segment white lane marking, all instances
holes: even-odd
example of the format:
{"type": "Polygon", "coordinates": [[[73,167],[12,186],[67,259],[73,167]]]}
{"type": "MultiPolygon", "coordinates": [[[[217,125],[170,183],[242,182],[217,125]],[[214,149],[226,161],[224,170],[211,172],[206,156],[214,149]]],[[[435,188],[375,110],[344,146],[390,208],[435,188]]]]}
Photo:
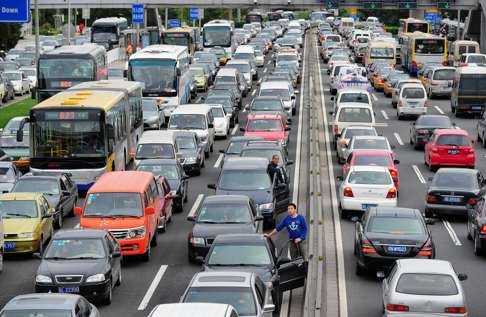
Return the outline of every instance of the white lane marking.
{"type": "Polygon", "coordinates": [[[381,113],[384,118],[384,119],[389,120],[389,118],[386,112],[384,111],[386,110],[381,110],[381,113]]]}
{"type": "Polygon", "coordinates": [[[219,167],[224,156],[222,153],[220,153],[218,158],[215,163],[213,167],[215,168],[219,168],[219,167]]]}
{"type": "Polygon", "coordinates": [[[378,98],[377,97],[373,92],[372,97],[375,102],[379,101],[378,100],[378,98]]]}
{"type": "Polygon", "coordinates": [[[404,144],[399,134],[395,132],[394,135],[399,145],[403,146],[404,144]]]}
{"type": "Polygon", "coordinates": [[[252,90],[254,91],[250,94],[253,96],[255,96],[256,92],[256,90],[252,90]]]}
{"type": "Polygon", "coordinates": [[[416,175],[421,183],[424,184],[426,183],[426,181],[422,174],[417,165],[412,165],[412,169],[413,169],[416,175]]]}
{"type": "Polygon", "coordinates": [[[73,227],[76,229],[80,228],[80,223],[78,223],[73,227]]]}
{"type": "Polygon", "coordinates": [[[456,129],[460,130],[461,128],[460,127],[456,125],[455,128],[456,129]]]}
{"type": "Polygon", "coordinates": [[[249,107],[249,104],[246,104],[244,107],[243,111],[241,112],[245,113],[246,112],[248,107],[249,107]]]}
{"type": "Polygon", "coordinates": [[[231,133],[231,135],[236,135],[234,134],[238,131],[239,125],[239,124],[236,124],[232,130],[231,133]]]}
{"type": "Polygon", "coordinates": [[[167,265],[161,265],[158,271],[148,289],[139,306],[138,305],[138,310],[141,311],[145,310],[150,300],[157,288],[160,282],[168,267],[167,265]]]}
{"type": "Polygon", "coordinates": [[[444,226],[448,232],[452,240],[456,246],[462,246],[462,244],[453,228],[449,222],[448,220],[442,219],[442,222],[444,226]]]}
{"type": "Polygon", "coordinates": [[[258,83],[261,83],[262,82],[262,78],[261,77],[258,81],[258,83]]]}
{"type": "MultiPolygon", "coordinates": [[[[332,160],[331,141],[330,143],[329,129],[327,128],[329,124],[328,119],[328,114],[325,107],[325,102],[324,89],[321,89],[321,104],[324,120],[324,128],[326,144],[326,152],[331,191],[331,196],[333,216],[335,220],[334,223],[335,239],[337,260],[339,304],[339,317],[347,317],[348,315],[347,293],[346,288],[345,267],[344,260],[343,241],[341,228],[340,217],[338,207],[338,200],[336,190],[336,185],[334,173],[334,164],[332,160]]],[[[319,86],[323,88],[322,81],[322,73],[320,64],[318,61],[319,82],[319,86]]]]}
{"type": "Polygon", "coordinates": [[[377,127],[388,127],[388,123],[380,122],[375,122],[374,126],[377,127]]]}
{"type": "Polygon", "coordinates": [[[443,115],[444,113],[442,109],[438,106],[434,106],[434,107],[439,113],[443,115]]]}
{"type": "Polygon", "coordinates": [[[266,67],[263,71],[263,73],[266,73],[268,71],[266,67]]]}
{"type": "Polygon", "coordinates": [[[196,199],[192,207],[187,216],[187,218],[194,217],[197,210],[204,196],[204,194],[199,194],[196,199]]]}
{"type": "Polygon", "coordinates": [[[266,64],[269,65],[271,62],[271,60],[268,60],[266,64]]]}

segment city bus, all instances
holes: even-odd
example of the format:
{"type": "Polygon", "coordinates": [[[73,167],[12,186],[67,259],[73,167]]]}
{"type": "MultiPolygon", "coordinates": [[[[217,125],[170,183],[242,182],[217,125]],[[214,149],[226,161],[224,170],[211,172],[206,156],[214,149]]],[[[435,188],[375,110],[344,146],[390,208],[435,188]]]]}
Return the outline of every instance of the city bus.
{"type": "Polygon", "coordinates": [[[447,40],[439,36],[420,32],[415,32],[404,37],[401,49],[402,66],[411,74],[415,74],[427,63],[433,63],[447,65],[447,40]]]}
{"type": "Polygon", "coordinates": [[[226,57],[230,59],[236,47],[233,38],[234,22],[225,20],[213,20],[204,24],[202,32],[203,40],[203,49],[208,52],[211,48],[219,46],[225,49],[226,57]]]}
{"type": "Polygon", "coordinates": [[[413,18],[407,18],[405,19],[400,19],[399,22],[399,26],[398,35],[405,35],[409,33],[419,32],[426,33],[430,33],[431,29],[430,28],[430,24],[426,21],[413,18]]]}
{"type": "Polygon", "coordinates": [[[129,161],[134,159],[138,142],[142,136],[143,130],[143,121],[142,104],[144,84],[140,82],[119,80],[101,80],[103,81],[86,82],[69,89],[71,91],[119,91],[124,92],[128,95],[129,109],[128,123],[130,130],[128,134],[128,159],[129,161]]]}
{"type": "Polygon", "coordinates": [[[91,42],[97,44],[104,46],[108,51],[120,45],[120,39],[122,35],[122,31],[126,30],[128,27],[128,23],[126,18],[112,17],[106,18],[101,18],[94,21],[90,29],[91,35],[91,42]]]}
{"type": "Polygon", "coordinates": [[[35,93],[38,101],[42,101],[52,96],[61,91],[72,87],[82,82],[107,79],[108,74],[107,67],[106,52],[105,48],[96,44],[87,43],[82,45],[63,46],[40,55],[37,67],[37,89],[35,93]]]}
{"type": "Polygon", "coordinates": [[[394,66],[396,61],[396,47],[395,42],[390,41],[386,40],[381,40],[377,39],[379,40],[374,40],[370,42],[367,48],[364,59],[364,65],[368,67],[372,64],[379,60],[384,60],[389,62],[390,66],[394,66]]]}
{"type": "Polygon", "coordinates": [[[167,122],[171,112],[179,105],[189,103],[191,96],[192,75],[189,71],[190,56],[188,52],[188,48],[184,46],[164,45],[151,45],[137,52],[130,57],[128,64],[128,80],[141,82],[145,84],[143,92],[143,97],[156,99],[158,104],[164,112],[167,122]]]}
{"type": "Polygon", "coordinates": [[[87,190],[101,174],[109,171],[124,170],[128,160],[129,135],[131,130],[130,109],[129,97],[125,91],[103,90],[65,90],[35,106],[30,111],[29,117],[22,122],[17,133],[17,140],[22,141],[25,122],[30,124],[30,169],[33,174],[44,175],[50,175],[62,173],[70,173],[79,190],[87,190]]]}
{"type": "Polygon", "coordinates": [[[264,16],[263,13],[255,11],[250,11],[246,16],[246,22],[249,23],[257,22],[258,23],[263,24],[264,20],[264,16]]]}
{"type": "Polygon", "coordinates": [[[186,46],[188,49],[190,55],[192,56],[196,50],[197,32],[197,28],[185,27],[180,27],[176,28],[166,29],[162,34],[162,44],[171,45],[186,46]]]}

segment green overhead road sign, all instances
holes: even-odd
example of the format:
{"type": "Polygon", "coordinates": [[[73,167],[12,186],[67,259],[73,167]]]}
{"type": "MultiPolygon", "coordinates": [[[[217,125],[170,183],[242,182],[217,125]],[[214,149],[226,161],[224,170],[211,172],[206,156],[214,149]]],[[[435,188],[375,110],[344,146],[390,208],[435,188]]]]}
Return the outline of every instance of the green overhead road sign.
{"type": "Polygon", "coordinates": [[[441,9],[450,9],[451,5],[450,7],[450,2],[448,1],[438,1],[437,3],[437,7],[441,9]]]}
{"type": "Polygon", "coordinates": [[[369,9],[373,10],[375,9],[379,9],[383,7],[383,1],[381,0],[368,0],[363,2],[363,5],[365,9],[369,9]]]}
{"type": "Polygon", "coordinates": [[[401,9],[413,9],[417,8],[417,1],[415,0],[405,0],[407,1],[400,0],[398,3],[398,7],[401,9]]]}

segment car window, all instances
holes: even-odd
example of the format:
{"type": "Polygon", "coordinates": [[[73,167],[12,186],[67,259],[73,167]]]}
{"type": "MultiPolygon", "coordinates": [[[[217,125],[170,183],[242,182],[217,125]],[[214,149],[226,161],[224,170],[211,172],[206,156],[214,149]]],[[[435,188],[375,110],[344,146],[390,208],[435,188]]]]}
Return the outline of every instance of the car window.
{"type": "Polygon", "coordinates": [[[416,218],[400,217],[394,217],[376,216],[371,218],[367,224],[366,232],[379,233],[398,235],[421,235],[425,233],[423,224],[420,220],[416,218]]]}
{"type": "Polygon", "coordinates": [[[390,156],[378,155],[357,155],[354,162],[355,165],[364,165],[383,166],[391,166],[392,164],[390,156]]]}
{"type": "Polygon", "coordinates": [[[251,223],[252,221],[248,206],[247,204],[204,204],[198,214],[197,223],[251,223]]]}
{"type": "Polygon", "coordinates": [[[207,263],[209,265],[229,265],[242,266],[247,265],[262,266],[266,266],[271,264],[270,254],[264,244],[248,244],[228,245],[222,244],[220,245],[214,245],[214,246],[211,252],[208,256],[207,263]]]}
{"type": "Polygon", "coordinates": [[[370,185],[368,184],[377,185],[386,185],[391,183],[392,181],[389,174],[379,171],[354,171],[349,174],[348,180],[348,184],[355,184],[370,185]]]}
{"type": "Polygon", "coordinates": [[[469,146],[470,144],[468,138],[464,135],[460,135],[450,134],[448,135],[440,135],[437,140],[436,144],[438,145],[447,146],[469,146]]]}
{"type": "Polygon", "coordinates": [[[447,172],[445,173],[437,173],[433,179],[431,186],[444,187],[454,188],[461,189],[478,189],[478,182],[477,178],[473,174],[467,173],[463,173],[447,172]]]}
{"type": "Polygon", "coordinates": [[[358,108],[348,107],[346,108],[341,108],[340,113],[339,111],[338,121],[341,122],[368,122],[368,123],[372,122],[372,118],[370,109],[366,108],[358,108]]]}
{"type": "Polygon", "coordinates": [[[191,287],[188,291],[184,299],[184,302],[193,303],[223,303],[232,305],[238,312],[242,316],[252,316],[256,315],[256,305],[254,296],[251,288],[247,287],[191,287]]]}
{"type": "Polygon", "coordinates": [[[255,282],[255,288],[257,296],[257,299],[260,307],[264,307],[265,292],[264,285],[262,285],[256,281],[255,282]]]}
{"type": "Polygon", "coordinates": [[[405,294],[438,296],[457,295],[458,293],[458,289],[454,279],[450,275],[442,274],[418,273],[403,273],[399,279],[396,288],[396,292],[405,294]]]}

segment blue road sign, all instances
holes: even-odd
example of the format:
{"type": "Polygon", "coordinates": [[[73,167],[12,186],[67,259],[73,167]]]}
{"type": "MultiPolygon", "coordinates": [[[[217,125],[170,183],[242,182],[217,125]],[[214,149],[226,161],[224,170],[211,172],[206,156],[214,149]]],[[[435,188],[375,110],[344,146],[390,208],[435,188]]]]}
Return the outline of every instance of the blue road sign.
{"type": "Polygon", "coordinates": [[[0,23],[25,23],[30,21],[30,0],[2,0],[0,3],[0,23]]]}
{"type": "Polygon", "coordinates": [[[132,5],[132,23],[144,24],[144,4],[138,4],[138,3],[132,5]]]}
{"type": "Polygon", "coordinates": [[[432,24],[439,24],[441,20],[441,16],[439,12],[425,12],[424,17],[425,20],[432,24]]]}
{"type": "Polygon", "coordinates": [[[181,27],[181,20],[179,19],[168,19],[168,27],[170,28],[181,27]]]}
{"type": "Polygon", "coordinates": [[[189,19],[192,20],[196,20],[200,19],[199,12],[200,12],[199,8],[190,8],[189,15],[189,19]]]}

